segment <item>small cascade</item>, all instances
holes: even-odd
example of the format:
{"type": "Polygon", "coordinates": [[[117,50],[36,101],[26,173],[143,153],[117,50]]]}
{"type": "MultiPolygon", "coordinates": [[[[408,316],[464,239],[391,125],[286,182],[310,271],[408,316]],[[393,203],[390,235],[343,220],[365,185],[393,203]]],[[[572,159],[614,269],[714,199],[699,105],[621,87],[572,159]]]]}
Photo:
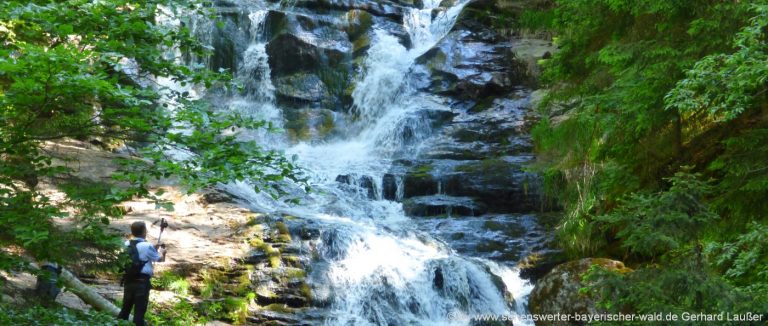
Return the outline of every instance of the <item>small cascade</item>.
{"type": "MultiPolygon", "coordinates": [[[[225,102],[228,109],[237,112],[246,114],[254,119],[267,121],[277,128],[281,128],[283,124],[282,112],[275,103],[275,89],[271,77],[271,71],[266,50],[265,29],[265,21],[268,13],[268,9],[259,9],[249,13],[247,16],[250,21],[248,33],[249,39],[249,44],[244,53],[242,61],[234,73],[234,78],[243,85],[243,90],[236,94],[232,94],[220,101],[225,102]]],[[[259,130],[242,135],[250,139],[256,139],[272,148],[279,148],[279,144],[284,142],[283,136],[263,130],[259,130]]]]}
{"type": "Polygon", "coordinates": [[[404,196],[404,189],[405,191],[404,184],[404,180],[402,176],[398,175],[399,176],[395,176],[396,184],[396,195],[395,197],[396,201],[400,202],[403,200],[404,196]]]}

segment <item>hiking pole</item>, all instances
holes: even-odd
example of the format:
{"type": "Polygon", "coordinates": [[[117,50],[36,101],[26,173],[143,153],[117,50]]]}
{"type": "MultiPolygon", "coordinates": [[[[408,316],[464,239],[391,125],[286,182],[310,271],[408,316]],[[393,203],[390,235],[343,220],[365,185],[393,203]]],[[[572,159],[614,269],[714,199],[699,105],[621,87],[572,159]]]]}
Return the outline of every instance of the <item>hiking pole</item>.
{"type": "Polygon", "coordinates": [[[165,228],[169,226],[169,225],[165,219],[163,217],[160,222],[160,232],[158,236],[157,242],[158,246],[164,247],[165,246],[161,244],[161,240],[162,234],[165,228]]]}

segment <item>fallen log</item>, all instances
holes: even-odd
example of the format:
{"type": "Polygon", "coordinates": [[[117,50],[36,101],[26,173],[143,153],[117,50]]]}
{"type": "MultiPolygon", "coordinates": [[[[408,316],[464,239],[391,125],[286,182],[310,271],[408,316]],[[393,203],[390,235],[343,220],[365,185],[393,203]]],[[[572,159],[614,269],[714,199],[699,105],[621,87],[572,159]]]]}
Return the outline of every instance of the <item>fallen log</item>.
{"type": "Polygon", "coordinates": [[[69,271],[66,269],[62,268],[60,278],[68,291],[73,293],[86,303],[98,310],[116,316],[120,313],[120,309],[110,301],[99,294],[90,287],[81,281],[69,271]]]}

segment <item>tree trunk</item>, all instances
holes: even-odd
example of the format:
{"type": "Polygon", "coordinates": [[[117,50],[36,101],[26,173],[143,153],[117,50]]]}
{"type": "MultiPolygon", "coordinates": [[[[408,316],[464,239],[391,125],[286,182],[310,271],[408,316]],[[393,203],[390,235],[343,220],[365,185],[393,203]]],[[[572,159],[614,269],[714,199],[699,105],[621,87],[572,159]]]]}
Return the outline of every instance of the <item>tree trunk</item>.
{"type": "Polygon", "coordinates": [[[97,310],[108,313],[115,316],[119,315],[120,309],[111,302],[99,294],[72,274],[71,272],[66,269],[62,268],[60,277],[64,285],[66,285],[67,289],[76,295],[86,303],[90,305],[97,310]]]}

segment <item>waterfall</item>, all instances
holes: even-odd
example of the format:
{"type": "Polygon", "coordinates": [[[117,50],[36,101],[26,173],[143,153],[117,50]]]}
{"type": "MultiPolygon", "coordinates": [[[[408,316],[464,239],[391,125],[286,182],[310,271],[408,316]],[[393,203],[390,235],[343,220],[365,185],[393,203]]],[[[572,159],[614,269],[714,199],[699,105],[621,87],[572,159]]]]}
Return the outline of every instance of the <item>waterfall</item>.
{"type": "MultiPolygon", "coordinates": [[[[246,182],[224,185],[227,191],[247,200],[248,204],[261,211],[287,214],[319,224],[321,236],[311,245],[319,250],[309,278],[315,300],[327,302],[325,325],[469,325],[470,319],[456,317],[480,314],[505,314],[525,311],[525,298],[531,289],[530,284],[520,278],[517,270],[483,259],[464,256],[428,233],[418,229],[397,202],[382,200],[382,177],[390,168],[395,154],[409,152],[415,157],[417,145],[431,134],[432,126],[425,112],[451,110],[441,98],[418,91],[409,81],[415,61],[449,32],[461,10],[469,1],[458,1],[451,8],[440,8],[440,0],[424,0],[422,9],[408,8],[402,20],[411,43],[407,49],[394,34],[374,24],[371,44],[352,93],[356,130],[342,138],[322,143],[307,141],[289,145],[283,140],[267,139],[271,145],[299,158],[299,164],[306,170],[316,191],[305,196],[299,206],[286,204],[254,191],[246,182]],[[365,176],[372,178],[373,198],[363,191],[361,182],[351,181],[345,186],[335,181],[341,174],[353,179],[365,176]],[[357,191],[345,191],[346,186],[355,187],[357,191]]],[[[267,10],[261,8],[249,12],[251,38],[235,74],[245,85],[243,93],[220,99],[230,109],[282,124],[282,112],[277,103],[263,33],[267,10]]],[[[396,199],[403,199],[403,179],[396,177],[396,199]]]]}
{"type": "MultiPolygon", "coordinates": [[[[222,100],[230,110],[246,114],[254,119],[267,121],[277,128],[283,127],[282,113],[275,103],[275,88],[272,83],[271,72],[266,51],[265,22],[268,11],[267,9],[259,9],[249,13],[247,17],[250,21],[250,27],[248,33],[248,46],[243,55],[242,61],[234,73],[234,78],[243,85],[243,90],[239,93],[229,96],[226,100],[222,100]]],[[[260,130],[252,132],[244,133],[242,137],[259,140],[263,144],[270,148],[278,148],[284,141],[283,137],[265,130],[260,130]]]]}

